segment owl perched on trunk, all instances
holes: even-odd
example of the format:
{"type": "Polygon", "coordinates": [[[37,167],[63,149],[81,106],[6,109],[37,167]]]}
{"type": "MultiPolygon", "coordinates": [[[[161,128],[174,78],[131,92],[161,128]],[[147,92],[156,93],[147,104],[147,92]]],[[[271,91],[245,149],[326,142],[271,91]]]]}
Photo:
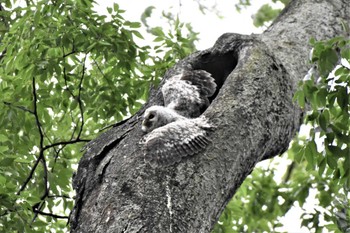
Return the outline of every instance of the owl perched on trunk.
{"type": "Polygon", "coordinates": [[[168,79],[161,89],[164,100],[164,106],[152,106],[147,109],[143,116],[142,129],[146,134],[141,143],[144,145],[145,160],[153,166],[162,165],[171,165],[180,161],[182,157],[193,155],[205,149],[209,142],[209,134],[213,129],[204,116],[200,116],[210,104],[208,97],[210,97],[215,93],[216,87],[215,82],[210,73],[203,70],[194,70],[190,71],[185,71],[168,79]]]}

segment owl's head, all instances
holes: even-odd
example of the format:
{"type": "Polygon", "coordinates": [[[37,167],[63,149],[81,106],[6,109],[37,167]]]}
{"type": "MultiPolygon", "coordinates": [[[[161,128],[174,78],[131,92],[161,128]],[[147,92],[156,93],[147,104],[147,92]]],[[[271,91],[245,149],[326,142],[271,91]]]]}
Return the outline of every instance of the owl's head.
{"type": "Polygon", "coordinates": [[[181,119],[185,118],[184,117],[180,115],[175,111],[172,109],[163,106],[159,106],[155,105],[156,106],[152,106],[147,109],[146,110],[143,117],[142,126],[141,130],[147,133],[152,131],[155,129],[175,121],[181,119]]]}
{"type": "Polygon", "coordinates": [[[159,124],[163,121],[160,120],[161,116],[161,113],[164,107],[160,106],[151,106],[150,108],[146,109],[146,110],[143,117],[142,126],[141,130],[147,133],[150,132],[156,128],[163,126],[159,124]]]}

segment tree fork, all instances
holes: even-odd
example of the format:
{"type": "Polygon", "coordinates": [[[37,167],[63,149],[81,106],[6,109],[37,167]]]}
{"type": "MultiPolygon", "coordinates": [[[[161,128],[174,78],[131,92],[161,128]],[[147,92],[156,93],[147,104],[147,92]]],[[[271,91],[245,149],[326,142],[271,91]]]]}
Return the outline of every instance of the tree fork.
{"type": "Polygon", "coordinates": [[[292,99],[298,81],[302,79],[309,67],[307,61],[310,48],[307,41],[312,37],[319,39],[326,39],[342,34],[341,21],[348,22],[347,0],[322,1],[314,0],[295,0],[290,3],[273,24],[261,35],[244,36],[235,34],[223,34],[211,49],[195,53],[179,62],[167,72],[160,86],[178,69],[203,69],[211,73],[217,82],[219,90],[208,109],[203,114],[217,127],[212,136],[212,143],[204,152],[184,160],[172,167],[161,167],[153,169],[145,163],[139,141],[143,135],[141,128],[141,116],[146,108],[153,105],[162,105],[162,98],[160,88],[152,92],[148,102],[137,114],[106,132],[86,146],[87,150],[80,162],[78,170],[73,182],[74,188],[77,192],[76,203],[70,218],[72,232],[208,232],[212,229],[224,207],[250,172],[259,161],[275,156],[285,151],[300,125],[301,110],[295,106],[292,99]]]}

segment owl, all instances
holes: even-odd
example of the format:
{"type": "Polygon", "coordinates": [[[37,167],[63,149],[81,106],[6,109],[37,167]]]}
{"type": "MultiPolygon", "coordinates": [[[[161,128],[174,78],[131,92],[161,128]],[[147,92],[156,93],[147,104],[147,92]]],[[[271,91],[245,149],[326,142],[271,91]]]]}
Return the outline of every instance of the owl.
{"type": "Polygon", "coordinates": [[[203,70],[195,70],[191,71],[185,71],[168,79],[161,89],[164,101],[164,106],[152,106],[147,109],[144,114],[141,128],[143,132],[147,133],[144,137],[141,142],[144,148],[145,161],[154,167],[160,165],[166,166],[174,164],[178,162],[184,157],[193,155],[205,149],[210,142],[209,137],[210,133],[214,128],[202,114],[204,110],[208,107],[210,103],[208,98],[214,94],[216,89],[216,84],[210,73],[203,70]]]}
{"type": "Polygon", "coordinates": [[[152,131],[157,128],[161,127],[175,121],[187,119],[187,118],[179,114],[174,110],[173,109],[162,106],[152,106],[147,109],[146,110],[143,117],[142,127],[142,131],[146,132],[147,133],[152,131]]]}

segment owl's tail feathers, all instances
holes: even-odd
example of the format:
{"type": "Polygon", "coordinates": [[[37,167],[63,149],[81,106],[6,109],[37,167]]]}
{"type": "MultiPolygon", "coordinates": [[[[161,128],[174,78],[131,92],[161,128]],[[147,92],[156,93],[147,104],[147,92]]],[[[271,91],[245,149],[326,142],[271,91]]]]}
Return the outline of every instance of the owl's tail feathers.
{"type": "Polygon", "coordinates": [[[184,71],[182,75],[181,79],[184,80],[191,82],[193,86],[194,85],[197,86],[201,94],[207,97],[211,96],[215,93],[217,85],[216,86],[215,80],[209,72],[202,70],[194,70],[190,71],[184,71]]]}

